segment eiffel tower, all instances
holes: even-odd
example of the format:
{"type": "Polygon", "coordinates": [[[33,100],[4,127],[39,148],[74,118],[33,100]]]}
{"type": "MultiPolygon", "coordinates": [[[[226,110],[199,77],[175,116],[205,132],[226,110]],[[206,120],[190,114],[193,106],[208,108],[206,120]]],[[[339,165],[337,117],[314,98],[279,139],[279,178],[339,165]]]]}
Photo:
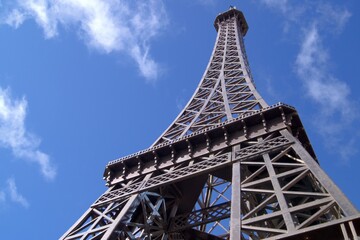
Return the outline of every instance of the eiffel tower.
{"type": "Polygon", "coordinates": [[[192,98],[175,120],[150,148],[110,162],[106,166],[104,174],[108,190],[97,199],[83,215],[60,239],[65,240],[123,240],[127,239],[164,240],[206,239],[211,240],[230,239],[234,240],[277,239],[297,240],[334,239],[360,239],[360,214],[352,204],[321,168],[296,110],[291,106],[281,103],[269,106],[256,90],[250,71],[243,40],[248,30],[248,26],[243,13],[232,6],[228,11],[218,15],[215,20],[214,25],[218,33],[213,51],[204,74],[192,98]]]}

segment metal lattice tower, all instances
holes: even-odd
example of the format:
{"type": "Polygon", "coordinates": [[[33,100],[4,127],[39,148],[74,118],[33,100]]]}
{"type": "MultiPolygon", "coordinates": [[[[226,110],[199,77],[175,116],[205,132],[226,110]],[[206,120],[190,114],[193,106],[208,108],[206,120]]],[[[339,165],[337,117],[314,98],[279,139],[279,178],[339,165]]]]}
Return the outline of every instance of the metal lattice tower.
{"type": "Polygon", "coordinates": [[[360,239],[360,214],[351,203],[320,167],[298,115],[293,107],[280,103],[269,107],[255,89],[245,51],[243,39],[248,29],[246,21],[241,11],[232,8],[216,17],[214,25],[218,33],[210,61],[199,85],[190,101],[176,119],[150,148],[122,158],[109,162],[103,174],[109,189],[95,201],[83,215],[60,239],[65,240],[93,240],[158,239],[164,240],[207,239],[211,240],[230,239],[234,240],[279,239],[335,239],[360,239]]]}

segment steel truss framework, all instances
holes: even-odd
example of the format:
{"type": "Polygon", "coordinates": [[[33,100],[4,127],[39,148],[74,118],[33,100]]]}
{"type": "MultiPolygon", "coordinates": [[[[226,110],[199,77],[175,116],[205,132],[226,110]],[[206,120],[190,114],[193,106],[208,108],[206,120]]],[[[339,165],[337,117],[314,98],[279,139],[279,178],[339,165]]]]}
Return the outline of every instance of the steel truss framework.
{"type": "Polygon", "coordinates": [[[135,239],[183,240],[188,239],[252,239],[360,239],[360,214],[320,167],[295,109],[282,103],[269,107],[256,91],[251,77],[242,38],[246,34],[247,26],[244,15],[234,8],[216,17],[215,24],[218,34],[215,46],[206,71],[193,97],[183,111],[151,148],[121,159],[110,162],[106,167],[104,175],[109,188],[60,239],[66,240],[135,239]]]}

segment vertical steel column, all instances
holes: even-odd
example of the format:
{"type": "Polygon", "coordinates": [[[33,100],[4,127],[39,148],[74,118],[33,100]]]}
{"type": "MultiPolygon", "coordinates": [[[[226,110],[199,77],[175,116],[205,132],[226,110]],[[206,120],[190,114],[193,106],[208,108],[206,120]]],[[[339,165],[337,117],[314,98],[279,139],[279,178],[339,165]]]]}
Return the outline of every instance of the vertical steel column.
{"type": "Polygon", "coordinates": [[[353,236],[354,240],[356,240],[360,239],[359,237],[358,239],[358,236],[356,232],[356,230],[354,226],[353,221],[349,221],[348,224],[349,222],[350,229],[353,236]]]}
{"type": "MultiPolygon", "coordinates": [[[[232,186],[231,201],[230,234],[230,240],[240,240],[241,238],[241,166],[240,161],[238,161],[232,164],[232,186]]],[[[236,159],[235,158],[235,152],[239,150],[240,149],[240,145],[238,145],[233,147],[232,152],[232,160],[236,159]]]]}

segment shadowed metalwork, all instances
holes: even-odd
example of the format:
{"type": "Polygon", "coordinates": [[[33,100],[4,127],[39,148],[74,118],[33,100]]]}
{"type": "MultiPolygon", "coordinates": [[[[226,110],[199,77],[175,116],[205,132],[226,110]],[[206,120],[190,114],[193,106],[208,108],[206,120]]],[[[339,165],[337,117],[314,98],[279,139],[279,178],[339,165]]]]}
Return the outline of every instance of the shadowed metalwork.
{"type": "Polygon", "coordinates": [[[60,239],[93,240],[157,239],[161,240],[212,239],[252,240],[259,239],[360,239],[360,214],[320,167],[314,152],[296,111],[293,107],[280,103],[268,106],[256,90],[250,71],[243,40],[248,28],[246,21],[241,11],[232,8],[216,17],[214,25],[218,33],[210,61],[197,89],[184,109],[170,126],[149,149],[109,162],[105,169],[104,178],[109,186],[108,190],[97,199],[84,214],[60,239]]]}

